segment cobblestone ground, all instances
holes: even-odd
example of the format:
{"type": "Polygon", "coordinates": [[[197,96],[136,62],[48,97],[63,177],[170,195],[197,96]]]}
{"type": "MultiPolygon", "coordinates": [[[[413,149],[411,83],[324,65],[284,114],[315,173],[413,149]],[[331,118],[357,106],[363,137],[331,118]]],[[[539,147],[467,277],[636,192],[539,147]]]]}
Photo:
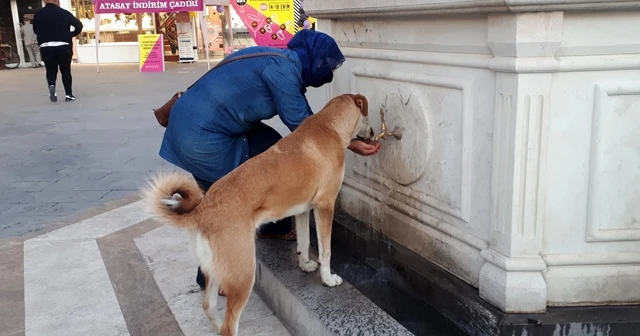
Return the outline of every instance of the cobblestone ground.
{"type": "MultiPolygon", "coordinates": [[[[57,104],[49,102],[43,69],[0,70],[0,195],[0,238],[15,236],[38,230],[57,219],[94,206],[135,193],[147,177],[159,169],[174,169],[159,157],[158,152],[163,130],[156,122],[151,109],[163,104],[175,91],[186,88],[207,70],[205,63],[190,64],[167,64],[167,72],[158,74],[138,73],[136,65],[103,65],[99,74],[94,66],[74,65],[72,69],[75,103],[66,103],[60,98],[57,104]]],[[[323,90],[310,91],[309,100],[315,111],[323,105],[323,90]]],[[[287,132],[282,123],[275,119],[268,122],[282,133],[287,132]]],[[[62,98],[64,93],[59,82],[58,95],[62,98]]]]}

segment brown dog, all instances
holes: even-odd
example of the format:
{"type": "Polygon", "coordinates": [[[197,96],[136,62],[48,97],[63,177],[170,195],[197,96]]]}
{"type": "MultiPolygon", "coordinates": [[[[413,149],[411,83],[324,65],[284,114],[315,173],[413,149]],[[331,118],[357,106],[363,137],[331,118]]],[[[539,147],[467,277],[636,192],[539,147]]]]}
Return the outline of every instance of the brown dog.
{"type": "Polygon", "coordinates": [[[309,117],[294,131],[263,153],[249,160],[213,184],[204,196],[191,176],[177,173],[156,177],[144,192],[154,214],[179,227],[193,229],[196,234],[196,250],[201,268],[207,280],[202,307],[216,329],[224,336],[237,336],[239,319],[250,295],[255,279],[255,232],[260,225],[295,215],[300,269],[306,272],[314,272],[319,264],[309,259],[309,211],[314,208],[318,238],[321,281],[329,287],[340,285],[343,279],[330,273],[331,237],[335,201],[344,178],[346,148],[354,137],[372,139],[375,133],[367,123],[368,105],[365,96],[346,94],[333,99],[318,113],[309,117]],[[219,287],[227,295],[227,311],[221,327],[215,308],[219,287]]]}

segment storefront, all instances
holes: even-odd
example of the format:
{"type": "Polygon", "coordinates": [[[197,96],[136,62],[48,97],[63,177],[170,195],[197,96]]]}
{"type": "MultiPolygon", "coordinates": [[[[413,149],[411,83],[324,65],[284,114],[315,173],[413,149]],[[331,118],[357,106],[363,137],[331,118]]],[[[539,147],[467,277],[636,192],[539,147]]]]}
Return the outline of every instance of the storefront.
{"type": "MultiPolygon", "coordinates": [[[[202,4],[202,19],[198,11],[181,11],[167,7],[165,12],[155,8],[149,8],[149,12],[135,12],[141,10],[132,8],[130,13],[119,10],[109,13],[105,11],[96,12],[96,3],[150,4],[171,3],[136,0],[59,0],[60,7],[69,11],[83,23],[83,31],[74,41],[74,60],[82,64],[134,63],[139,62],[138,34],[163,34],[165,61],[178,63],[180,50],[193,49],[193,61],[197,61],[208,50],[212,56],[218,58],[237,50],[258,44],[275,46],[272,42],[256,43],[261,27],[247,27],[246,22],[253,23],[247,19],[247,9],[255,10],[258,17],[269,18],[281,13],[272,11],[273,6],[263,4],[277,1],[271,0],[258,1],[220,0],[202,0],[192,1],[202,4]],[[96,46],[96,28],[99,32],[99,42],[96,46]],[[191,41],[190,47],[183,44],[186,40],[191,41]],[[189,38],[178,38],[185,35],[189,38]],[[96,26],[96,16],[99,21],[96,26]]],[[[12,41],[16,41],[22,65],[29,61],[25,58],[27,54],[20,38],[20,24],[25,15],[32,15],[44,6],[43,0],[9,0],[11,10],[0,13],[0,17],[7,16],[8,28],[11,34],[8,38],[12,41]]],[[[287,25],[288,36],[303,27],[296,22],[300,15],[300,2],[291,0],[276,2],[288,4],[283,25],[287,25]]]]}
{"type": "Polygon", "coordinates": [[[21,65],[25,65],[30,61],[24,45],[21,39],[20,29],[24,19],[24,17],[32,17],[35,12],[36,12],[44,6],[44,2],[41,0],[11,0],[7,1],[0,1],[1,5],[0,10],[0,30],[1,38],[4,43],[10,42],[12,47],[17,46],[16,49],[20,57],[21,65]]]}
{"type": "MultiPolygon", "coordinates": [[[[76,51],[78,62],[85,64],[95,64],[99,58],[101,64],[118,63],[135,63],[139,61],[138,35],[145,34],[164,34],[166,59],[170,61],[177,60],[177,35],[175,17],[178,12],[142,12],[133,9],[131,13],[125,13],[119,10],[114,10],[115,13],[109,13],[107,9],[97,14],[95,4],[92,0],[70,0],[70,10],[83,24],[83,30],[76,40],[76,51]],[[99,47],[96,43],[96,37],[99,33],[99,47]],[[172,54],[176,57],[172,59],[172,54]]],[[[197,22],[195,15],[190,15],[186,12],[188,32],[193,42],[189,48],[197,48],[197,22]]],[[[197,61],[197,57],[194,57],[193,61],[197,61]]]]}

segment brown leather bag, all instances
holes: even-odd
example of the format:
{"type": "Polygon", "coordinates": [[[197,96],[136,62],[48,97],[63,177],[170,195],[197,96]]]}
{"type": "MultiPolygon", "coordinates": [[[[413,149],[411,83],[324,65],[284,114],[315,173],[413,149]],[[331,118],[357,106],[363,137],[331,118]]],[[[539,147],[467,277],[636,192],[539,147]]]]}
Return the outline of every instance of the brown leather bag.
{"type": "Polygon", "coordinates": [[[173,106],[178,99],[184,92],[180,91],[175,93],[171,99],[163,105],[157,109],[153,109],[155,116],[157,120],[160,125],[166,128],[168,124],[170,112],[173,106]]]}
{"type": "MultiPolygon", "coordinates": [[[[184,92],[183,91],[179,91],[173,95],[172,98],[159,108],[153,109],[154,114],[157,120],[160,125],[166,128],[168,124],[170,113],[173,107],[177,100],[181,97],[184,92]]],[[[194,86],[196,83],[210,72],[219,67],[230,62],[242,59],[261,56],[275,56],[282,57],[288,59],[285,55],[275,52],[261,52],[259,53],[247,54],[229,58],[221,61],[193,84],[187,88],[187,90],[194,86]]]]}

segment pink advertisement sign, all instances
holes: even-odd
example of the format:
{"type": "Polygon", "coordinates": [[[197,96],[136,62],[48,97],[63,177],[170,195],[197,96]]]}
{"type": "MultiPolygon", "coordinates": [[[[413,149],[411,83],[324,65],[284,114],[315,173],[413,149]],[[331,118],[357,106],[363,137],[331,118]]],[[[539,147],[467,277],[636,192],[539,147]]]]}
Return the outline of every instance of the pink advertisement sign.
{"type": "Polygon", "coordinates": [[[142,13],[173,12],[202,11],[203,9],[203,0],[175,0],[167,1],[145,0],[94,0],[95,13],[99,14],[142,13]]]}
{"type": "Polygon", "coordinates": [[[286,48],[287,44],[294,34],[296,29],[294,15],[295,5],[293,0],[231,0],[231,5],[244,23],[257,45],[279,48],[286,48]]]}
{"type": "Polygon", "coordinates": [[[142,34],[138,35],[139,47],[139,66],[140,72],[163,72],[165,69],[164,57],[163,38],[163,34],[142,34]]]}

